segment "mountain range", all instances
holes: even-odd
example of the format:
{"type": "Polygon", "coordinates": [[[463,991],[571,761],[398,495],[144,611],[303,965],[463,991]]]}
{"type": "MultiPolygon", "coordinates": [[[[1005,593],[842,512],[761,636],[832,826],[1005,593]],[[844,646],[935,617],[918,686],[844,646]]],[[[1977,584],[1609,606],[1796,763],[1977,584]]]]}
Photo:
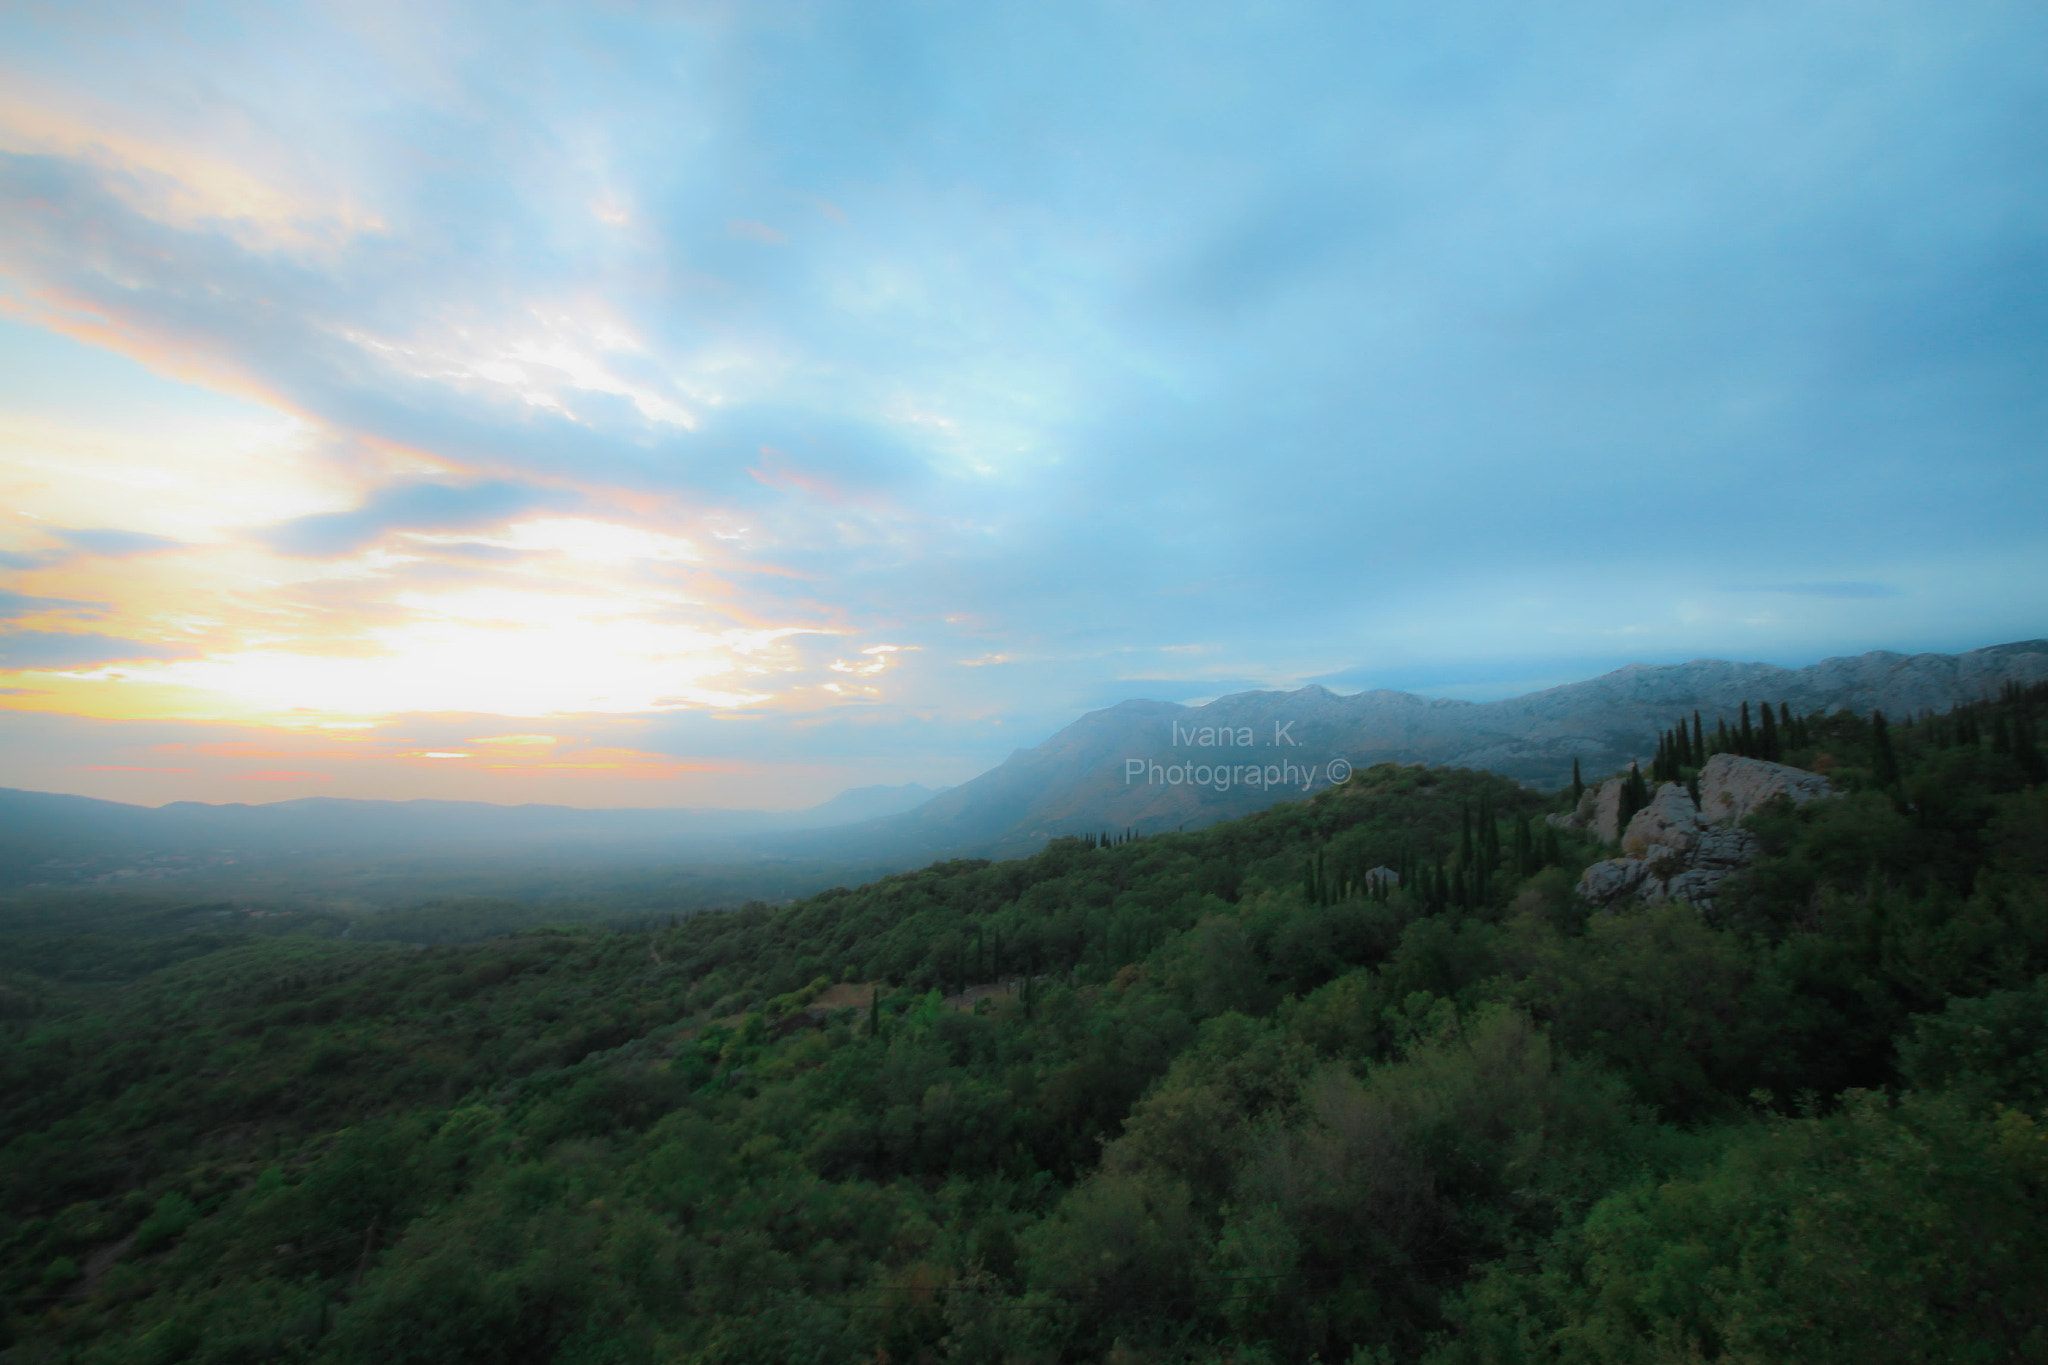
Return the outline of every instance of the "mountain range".
{"type": "Polygon", "coordinates": [[[751,846],[736,852],[733,840],[874,820],[922,804],[941,790],[914,784],[852,788],[819,805],[794,811],[671,808],[603,809],[435,800],[392,801],[308,798],[261,804],[176,802],[153,808],[69,795],[0,789],[0,884],[103,879],[140,858],[148,875],[305,855],[335,855],[358,858],[432,854],[441,860],[574,859],[590,862],[722,861],[758,856],[751,846]]]}
{"type": "Polygon", "coordinates": [[[1658,732],[1697,710],[1710,730],[1718,719],[1735,720],[1742,703],[1785,703],[1799,713],[1847,708],[1903,717],[1995,695],[2003,684],[2048,680],[2048,640],[2034,639],[1949,655],[1877,651],[1796,668],[1706,659],[1668,666],[1630,665],[1599,677],[1505,700],[1477,703],[1382,690],[1340,696],[1320,686],[1232,694],[1195,707],[1141,698],[1085,714],[1044,741],[958,787],[936,791],[918,785],[858,788],[800,812],[668,809],[590,810],[555,806],[315,798],[256,805],[180,802],[153,809],[71,796],[0,790],[0,882],[77,879],[116,860],[144,855],[203,862],[236,853],[263,858],[309,853],[373,856],[428,850],[445,857],[575,856],[640,861],[745,862],[789,858],[906,867],[948,856],[1015,856],[1062,834],[1190,829],[1310,794],[1351,770],[1389,761],[1487,769],[1546,790],[1568,783],[1575,759],[1589,781],[1651,755],[1658,732]]]}
{"type": "Polygon", "coordinates": [[[1341,697],[1320,686],[1234,694],[1197,706],[1138,699],[1089,713],[1034,748],[1016,751],[1001,765],[902,814],[804,837],[810,848],[884,848],[926,856],[1020,854],[1059,834],[1194,828],[1308,794],[1328,784],[1331,763],[1356,769],[1387,761],[1487,769],[1546,790],[1569,783],[1575,759],[1589,781],[1653,755],[1657,733],[1698,710],[1708,730],[1722,717],[1734,724],[1743,703],[1785,703],[1796,712],[1878,709],[1898,718],[1996,695],[2002,684],[2048,680],[2048,640],[2034,639],[1949,655],[1876,651],[1796,668],[1708,659],[1667,666],[1630,665],[1593,679],[1494,702],[1474,703],[1379,689],[1341,697]]]}

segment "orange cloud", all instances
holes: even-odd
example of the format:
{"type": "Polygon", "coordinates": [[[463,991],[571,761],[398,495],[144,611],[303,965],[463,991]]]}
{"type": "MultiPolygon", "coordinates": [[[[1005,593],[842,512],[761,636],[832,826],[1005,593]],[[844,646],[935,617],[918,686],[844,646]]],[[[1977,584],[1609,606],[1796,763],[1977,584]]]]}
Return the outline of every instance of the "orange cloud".
{"type": "Polygon", "coordinates": [[[502,758],[484,765],[486,771],[505,774],[536,775],[552,773],[590,772],[646,780],[674,778],[693,773],[724,773],[746,771],[746,764],[681,761],[668,756],[617,747],[594,747],[577,751],[567,758],[524,761],[502,758]]]}
{"type": "Polygon", "coordinates": [[[302,781],[332,781],[331,775],[321,773],[290,771],[259,771],[228,775],[235,780],[270,781],[279,782],[302,781]]]}
{"type": "Polygon", "coordinates": [[[760,466],[749,470],[750,476],[763,485],[783,490],[804,492],[836,504],[847,500],[844,493],[823,476],[801,470],[792,464],[784,453],[767,446],[761,446],[760,451],[763,458],[760,466]]]}
{"type": "Polygon", "coordinates": [[[14,152],[58,156],[102,168],[107,189],[140,215],[170,226],[225,231],[247,248],[332,248],[360,234],[383,229],[381,218],[320,182],[290,173],[299,157],[281,142],[251,145],[248,126],[238,126],[236,156],[210,154],[186,129],[167,136],[163,130],[141,127],[147,120],[117,106],[95,105],[75,87],[42,81],[17,67],[7,72],[8,95],[0,96],[0,148],[14,152]]]}
{"type": "Polygon", "coordinates": [[[267,759],[310,756],[303,751],[288,751],[248,742],[214,742],[197,744],[165,744],[150,747],[164,751],[179,751],[210,756],[255,759],[267,759]]]}

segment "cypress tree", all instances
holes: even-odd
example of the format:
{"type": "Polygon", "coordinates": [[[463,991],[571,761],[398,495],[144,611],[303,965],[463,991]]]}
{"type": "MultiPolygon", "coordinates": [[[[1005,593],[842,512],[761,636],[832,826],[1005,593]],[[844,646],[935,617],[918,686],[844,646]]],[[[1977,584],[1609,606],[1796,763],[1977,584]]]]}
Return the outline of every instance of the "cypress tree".
{"type": "Polygon", "coordinates": [[[879,1036],[881,1028],[881,1022],[879,1008],[880,991],[878,983],[872,990],[871,997],[870,1020],[870,1036],[879,1036]]]}
{"type": "Polygon", "coordinates": [[[1744,757],[1754,757],[1752,723],[1748,703],[1744,700],[1740,706],[1740,715],[1738,732],[1738,753],[1744,757]]]}
{"type": "Polygon", "coordinates": [[[1649,803],[1649,792],[1647,784],[1637,765],[1632,763],[1623,787],[1617,824],[1617,837],[1625,830],[1632,816],[1649,803]]]}
{"type": "Polygon", "coordinates": [[[1703,766],[1707,758],[1702,722],[1698,711],[1694,710],[1692,717],[1692,750],[1693,754],[1692,765],[1696,767],[1703,766]]]}
{"type": "Polygon", "coordinates": [[[1896,787],[1900,777],[1897,759],[1892,747],[1888,725],[1881,710],[1873,710],[1871,721],[1873,756],[1873,775],[1880,786],[1887,788],[1896,787]]]}
{"type": "Polygon", "coordinates": [[[1573,760],[1572,777],[1572,795],[1575,809],[1577,804],[1582,798],[1585,788],[1581,775],[1579,760],[1575,756],[1573,760]]]}
{"type": "Polygon", "coordinates": [[[1771,706],[1765,702],[1761,707],[1761,723],[1759,741],[1759,756],[1771,761],[1777,761],[1781,755],[1778,730],[1771,706]]]}
{"type": "Polygon", "coordinates": [[[2012,745],[2012,754],[2030,784],[2038,784],[2048,777],[2048,758],[2044,758],[2035,741],[2029,719],[2022,714],[2014,718],[2012,745]]]}

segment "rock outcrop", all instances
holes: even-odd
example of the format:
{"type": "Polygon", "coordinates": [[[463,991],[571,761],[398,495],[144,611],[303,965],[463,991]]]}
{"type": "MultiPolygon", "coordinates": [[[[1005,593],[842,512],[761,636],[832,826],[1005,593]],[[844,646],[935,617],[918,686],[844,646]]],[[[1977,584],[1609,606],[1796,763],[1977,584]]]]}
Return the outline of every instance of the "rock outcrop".
{"type": "Polygon", "coordinates": [[[1563,828],[1592,830],[1603,843],[1615,843],[1621,836],[1621,800],[1628,779],[1617,777],[1585,789],[1573,811],[1567,814],[1546,816],[1549,822],[1563,828]]]}
{"type": "Polygon", "coordinates": [[[1701,816],[1709,821],[1737,823],[1762,804],[1781,794],[1798,804],[1833,793],[1831,785],[1819,774],[1782,764],[1718,753],[1710,758],[1699,775],[1701,816]]]}
{"type": "MultiPolygon", "coordinates": [[[[1054,835],[1128,829],[1151,833],[1199,826],[1312,795],[1326,785],[1335,759],[1357,771],[1385,762],[1482,768],[1550,790],[1569,780],[1576,759],[1584,772],[1607,772],[1650,757],[1659,731],[1698,710],[1707,729],[1737,718],[1741,704],[1787,703],[1795,713],[1880,707],[1895,718],[1995,695],[2003,684],[2048,680],[2048,639],[2017,642],[1954,656],[1874,653],[1825,661],[1804,669],[1710,660],[1665,666],[1629,666],[1600,678],[1481,704],[1380,690],[1341,696],[1315,685],[1291,692],[1239,692],[1196,706],[1137,699],[1083,716],[1050,738],[909,812],[828,832],[780,838],[778,852],[828,860],[871,862],[885,854],[910,866],[948,856],[1021,856],[1054,835]],[[1271,769],[1279,779],[1201,781],[1186,774],[1210,772],[1220,763],[1235,774],[1271,769]]],[[[1619,788],[1601,795],[1618,805],[1619,788]]]]}
{"type": "MultiPolygon", "coordinates": [[[[1737,826],[1738,821],[1780,794],[1797,804],[1833,794],[1833,788],[1820,775],[1776,763],[1721,754],[1713,756],[1700,774],[1698,803],[1683,785],[1664,783],[1619,835],[1623,856],[1588,867],[1579,884],[1579,895],[1597,904],[1612,905],[1631,900],[1650,902],[1680,900],[1711,908],[1715,891],[1728,875],[1752,863],[1760,850],[1755,836],[1737,826]]],[[[1618,808],[1602,804],[1609,787],[1619,788],[1618,779],[1583,797],[1579,809],[1561,823],[1581,821],[1611,840],[1618,808]]]]}

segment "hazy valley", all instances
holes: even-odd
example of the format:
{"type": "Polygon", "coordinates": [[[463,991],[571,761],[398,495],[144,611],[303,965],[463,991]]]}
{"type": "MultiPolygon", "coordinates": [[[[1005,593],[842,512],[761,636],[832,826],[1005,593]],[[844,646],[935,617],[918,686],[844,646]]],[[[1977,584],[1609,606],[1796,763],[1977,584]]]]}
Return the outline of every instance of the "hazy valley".
{"type": "Polygon", "coordinates": [[[1780,676],[1794,702],[1734,664],[1632,670],[1490,708],[1310,691],[1101,710],[962,789],[835,831],[730,831],[722,865],[647,864],[696,814],[333,802],[158,811],[12,793],[14,856],[173,858],[235,830],[251,861],[71,887],[19,887],[0,908],[0,1358],[12,1362],[778,1362],[803,1358],[1001,1361],[1633,1362],[1656,1350],[1821,1362],[2036,1358],[2048,1269],[2034,1233],[2048,1208],[2048,688],[2036,642],[1959,656],[1843,660],[1780,676]],[[1378,761],[1231,819],[1220,805],[1119,807],[1114,764],[1276,724],[1311,750],[1379,736],[1378,761]],[[811,893],[826,869],[765,848],[855,848],[904,829],[1034,843],[1021,859],[955,858],[811,893]],[[1561,789],[1411,757],[1432,746],[1592,744],[1642,765],[1561,789]],[[1043,838],[1054,811],[1190,824],[1043,838]],[[485,875],[474,862],[510,829],[536,846],[485,875]],[[461,894],[406,900],[438,875],[461,894]]]}

